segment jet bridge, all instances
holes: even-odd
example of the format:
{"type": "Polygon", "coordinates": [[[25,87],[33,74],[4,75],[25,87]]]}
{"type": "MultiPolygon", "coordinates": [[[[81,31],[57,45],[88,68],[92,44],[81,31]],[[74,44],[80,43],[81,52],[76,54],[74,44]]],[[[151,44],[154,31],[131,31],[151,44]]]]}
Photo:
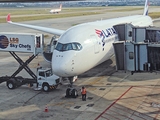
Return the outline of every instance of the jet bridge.
{"type": "Polygon", "coordinates": [[[113,26],[117,33],[119,38],[119,41],[131,40],[132,38],[132,29],[133,25],[131,24],[121,24],[113,26]]]}
{"type": "MultiPolygon", "coordinates": [[[[124,37],[120,37],[120,41],[113,44],[115,52],[116,64],[117,70],[121,70],[130,71],[133,73],[135,72],[150,71],[155,71],[160,70],[160,28],[152,27],[132,27],[128,29],[128,27],[124,27],[124,33],[127,34],[122,36],[124,37]]],[[[124,25],[127,26],[129,25],[124,25]]]]}
{"type": "Polygon", "coordinates": [[[0,51],[7,52],[9,52],[17,61],[20,65],[20,67],[10,76],[6,76],[0,77],[0,83],[6,81],[10,79],[18,79],[19,77],[18,78],[16,77],[18,73],[24,69],[27,71],[32,78],[33,79],[28,79],[33,82],[34,80],[36,83],[37,77],[33,72],[32,72],[28,66],[28,65],[38,54],[43,52],[44,40],[44,38],[42,34],[36,34],[18,33],[2,33],[1,31],[0,36],[0,51]],[[24,62],[15,52],[32,53],[34,54],[24,62]]]}
{"type": "Polygon", "coordinates": [[[116,64],[117,70],[124,70],[125,68],[125,60],[124,55],[125,57],[125,53],[124,50],[125,52],[124,42],[127,40],[132,40],[132,27],[134,27],[130,24],[120,24],[115,26],[114,27],[114,28],[116,31],[118,35],[119,39],[119,41],[113,44],[115,53],[116,64]]]}

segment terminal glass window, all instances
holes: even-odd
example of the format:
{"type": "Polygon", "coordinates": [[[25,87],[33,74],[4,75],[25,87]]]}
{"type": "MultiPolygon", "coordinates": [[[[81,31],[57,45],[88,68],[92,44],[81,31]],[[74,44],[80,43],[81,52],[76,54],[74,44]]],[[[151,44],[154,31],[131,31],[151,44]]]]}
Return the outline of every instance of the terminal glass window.
{"type": "Polygon", "coordinates": [[[78,51],[82,49],[82,47],[80,43],[75,42],[71,43],[63,44],[59,42],[58,43],[55,49],[59,51],[65,51],[74,50],[78,51]]]}

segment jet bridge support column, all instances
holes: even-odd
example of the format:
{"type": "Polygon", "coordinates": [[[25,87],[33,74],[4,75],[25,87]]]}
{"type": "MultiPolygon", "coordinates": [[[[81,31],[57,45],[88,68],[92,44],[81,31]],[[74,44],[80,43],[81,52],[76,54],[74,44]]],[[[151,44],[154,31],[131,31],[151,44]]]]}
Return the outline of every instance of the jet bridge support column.
{"type": "Polygon", "coordinates": [[[116,63],[116,70],[125,70],[126,68],[125,64],[125,60],[124,55],[125,57],[125,51],[124,42],[122,41],[118,41],[120,42],[113,43],[115,55],[116,63]]]}

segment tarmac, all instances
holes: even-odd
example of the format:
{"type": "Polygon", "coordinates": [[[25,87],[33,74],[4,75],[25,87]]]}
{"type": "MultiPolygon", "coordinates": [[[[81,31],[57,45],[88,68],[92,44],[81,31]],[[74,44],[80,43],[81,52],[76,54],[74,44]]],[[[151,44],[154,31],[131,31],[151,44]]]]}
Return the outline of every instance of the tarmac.
{"type": "MultiPolygon", "coordinates": [[[[160,71],[148,72],[134,73],[133,75],[128,71],[116,71],[115,61],[114,56],[112,58],[92,69],[86,72],[79,76],[77,81],[74,83],[74,87],[78,90],[79,96],[76,98],[66,98],[65,93],[69,83],[68,81],[64,81],[57,89],[47,93],[42,91],[35,91],[31,86],[25,85],[13,90],[9,90],[4,83],[0,83],[0,120],[37,120],[41,119],[48,120],[156,120],[160,119],[160,78],[160,71]],[[85,86],[87,90],[87,100],[82,102],[81,97],[80,90],[82,86],[85,86]]],[[[105,15],[103,15],[66,18],[50,19],[45,21],[41,20],[25,22],[23,23],[29,23],[48,27],[49,26],[57,28],[64,29],[68,28],[74,24],[81,23],[85,21],[88,22],[92,20],[93,21],[105,15]]],[[[19,64],[12,57],[8,52],[0,52],[0,76],[10,75],[18,68],[19,64]]],[[[0,24],[0,28],[3,27],[4,29],[0,29],[0,32],[34,32],[41,33],[36,31],[28,29],[7,24],[8,23],[0,24]]],[[[30,63],[29,66],[35,73],[38,66],[38,62],[42,67],[50,67],[50,64],[44,61],[43,57],[40,55],[30,63]]],[[[17,53],[24,61],[32,54],[24,53],[17,53]]],[[[24,70],[19,74],[24,77],[29,77],[27,73],[24,70]]],[[[160,22],[156,22],[156,26],[160,26],[160,22]]],[[[46,42],[49,42],[50,36],[46,40],[46,42]]],[[[105,16],[109,17],[107,12],[105,16]]],[[[127,14],[126,12],[123,14],[127,14]]],[[[117,13],[113,13],[112,15],[117,13]]]]}

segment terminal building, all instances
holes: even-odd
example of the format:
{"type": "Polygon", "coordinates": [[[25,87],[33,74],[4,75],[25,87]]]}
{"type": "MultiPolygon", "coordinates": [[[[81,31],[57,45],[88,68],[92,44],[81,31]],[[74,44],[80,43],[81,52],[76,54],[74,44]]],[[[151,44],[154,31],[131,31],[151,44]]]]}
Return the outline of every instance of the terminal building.
{"type": "Polygon", "coordinates": [[[118,33],[120,40],[120,41],[113,43],[114,49],[115,51],[116,67],[117,70],[131,71],[132,75],[134,72],[151,71],[160,71],[160,28],[152,27],[133,27],[132,25],[128,24],[122,24],[124,25],[120,25],[114,26],[114,27],[118,33]]]}

